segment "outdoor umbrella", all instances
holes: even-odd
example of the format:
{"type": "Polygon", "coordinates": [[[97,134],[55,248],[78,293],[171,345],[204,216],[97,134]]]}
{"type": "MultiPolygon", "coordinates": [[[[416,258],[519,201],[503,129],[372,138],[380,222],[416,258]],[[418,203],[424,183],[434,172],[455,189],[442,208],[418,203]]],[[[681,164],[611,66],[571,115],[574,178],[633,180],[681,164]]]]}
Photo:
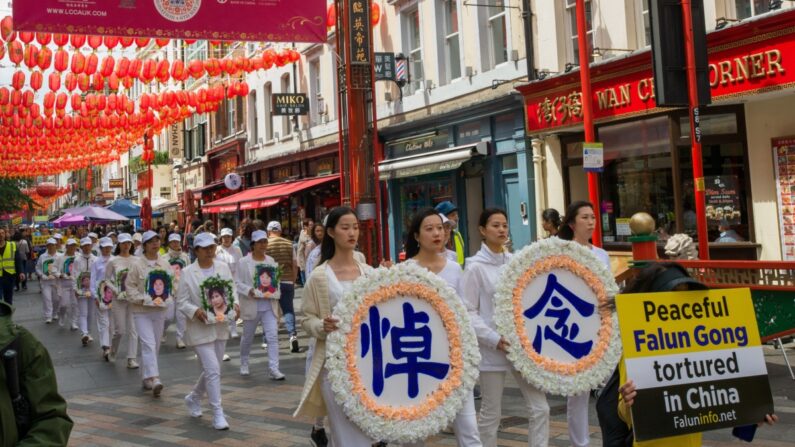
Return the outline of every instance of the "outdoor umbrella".
{"type": "Polygon", "coordinates": [[[68,213],[66,213],[54,221],[53,220],[53,225],[57,228],[62,228],[67,227],[73,225],[79,225],[85,223],[86,221],[85,217],[68,213]]]}
{"type": "Polygon", "coordinates": [[[129,219],[140,218],[141,207],[133,203],[127,199],[117,199],[114,203],[110,205],[107,209],[122,215],[126,217],[125,220],[129,219]]]}
{"type": "Polygon", "coordinates": [[[97,206],[89,206],[87,207],[82,207],[65,210],[66,213],[79,216],[82,216],[91,221],[127,221],[129,218],[114,211],[97,206]]]}

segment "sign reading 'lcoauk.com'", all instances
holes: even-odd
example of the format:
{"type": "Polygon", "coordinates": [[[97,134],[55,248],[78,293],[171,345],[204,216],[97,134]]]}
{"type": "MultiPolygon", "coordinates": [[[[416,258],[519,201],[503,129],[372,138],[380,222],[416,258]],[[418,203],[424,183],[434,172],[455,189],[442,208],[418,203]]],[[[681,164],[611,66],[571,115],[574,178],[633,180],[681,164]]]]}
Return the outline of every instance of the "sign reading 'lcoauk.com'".
{"type": "Polygon", "coordinates": [[[633,380],[637,389],[637,396],[631,408],[635,439],[640,441],[758,423],[773,412],[772,396],[749,289],[722,289],[720,290],[617,295],[616,302],[624,352],[627,378],[633,380]]]}

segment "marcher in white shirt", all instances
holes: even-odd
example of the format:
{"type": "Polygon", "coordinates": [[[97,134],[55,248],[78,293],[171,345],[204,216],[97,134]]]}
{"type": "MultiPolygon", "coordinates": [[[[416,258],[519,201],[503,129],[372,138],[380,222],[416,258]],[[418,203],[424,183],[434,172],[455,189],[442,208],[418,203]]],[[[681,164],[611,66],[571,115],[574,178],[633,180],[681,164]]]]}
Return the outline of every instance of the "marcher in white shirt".
{"type": "Polygon", "coordinates": [[[143,250],[142,235],[142,234],[137,232],[132,235],[133,246],[133,255],[135,256],[139,256],[139,257],[143,254],[143,250]]]}
{"type": "MultiPolygon", "coordinates": [[[[213,413],[213,427],[218,430],[225,430],[229,428],[222,407],[220,376],[220,367],[229,335],[228,326],[222,322],[208,324],[209,318],[216,318],[212,315],[208,315],[202,307],[202,283],[210,277],[215,277],[233,284],[234,280],[228,265],[215,259],[216,245],[213,235],[209,233],[201,233],[194,238],[194,250],[197,260],[183,271],[178,296],[178,310],[186,316],[187,320],[185,339],[187,345],[193,347],[200,361],[202,372],[193,390],[185,398],[186,405],[191,416],[198,417],[202,415],[200,400],[205,393],[213,413]]],[[[235,304],[235,310],[229,318],[236,319],[240,308],[235,304]]]]}
{"type": "Polygon", "coordinates": [[[143,254],[133,262],[126,279],[127,298],[131,305],[134,320],[141,346],[141,352],[143,388],[147,390],[152,389],[154,397],[159,397],[163,389],[163,385],[159,377],[158,355],[168,306],[167,300],[173,300],[173,278],[170,265],[159,256],[160,239],[157,233],[151,230],[145,232],[142,238],[143,254]]]}
{"type": "Polygon", "coordinates": [[[503,392],[507,373],[512,374],[524,398],[528,420],[528,446],[548,446],[549,430],[549,406],[544,393],[528,383],[506,358],[508,342],[497,333],[494,321],[494,299],[496,284],[505,265],[512,255],[504,250],[504,244],[509,235],[506,212],[496,209],[486,209],[481,214],[479,222],[479,231],[484,241],[480,250],[475,256],[466,259],[465,268],[460,287],[462,295],[476,333],[481,354],[480,375],[482,398],[478,427],[483,445],[487,447],[496,447],[498,430],[501,417],[503,392]]]}
{"type": "MultiPolygon", "coordinates": [[[[217,247],[216,255],[218,259],[226,262],[229,266],[233,276],[235,276],[238,263],[242,257],[242,253],[239,247],[233,245],[234,237],[234,231],[230,228],[223,228],[220,233],[220,243],[217,247]]],[[[231,336],[234,340],[239,337],[237,329],[237,321],[229,321],[231,336]]],[[[228,361],[228,356],[226,356],[225,361],[228,361]]]]}
{"type": "Polygon", "coordinates": [[[280,372],[279,365],[278,322],[280,311],[279,301],[280,291],[279,284],[272,277],[278,270],[278,265],[273,258],[265,254],[268,243],[267,233],[259,230],[252,233],[251,242],[252,251],[239,262],[236,275],[236,287],[240,299],[241,317],[243,321],[243,335],[240,347],[240,375],[249,376],[249,357],[257,325],[261,322],[267,341],[270,378],[274,380],[284,380],[285,376],[280,372]],[[258,266],[263,266],[262,271],[258,273],[258,266]]]}
{"type": "MultiPolygon", "coordinates": [[[[102,237],[98,243],[100,254],[92,265],[91,272],[91,289],[97,309],[97,318],[100,344],[102,349],[102,355],[106,362],[109,361],[111,342],[110,334],[111,322],[110,316],[111,310],[100,306],[101,296],[98,296],[98,289],[99,283],[105,280],[106,269],[112,258],[111,251],[113,247],[112,241],[106,237],[102,237]]],[[[111,308],[116,303],[111,303],[111,308]]]]}
{"type": "Polygon", "coordinates": [[[100,254],[99,237],[96,232],[89,232],[87,236],[91,240],[92,244],[92,248],[91,251],[95,256],[99,256],[100,254]]]}
{"type": "Polygon", "coordinates": [[[46,324],[50,324],[53,320],[58,320],[59,296],[59,286],[58,282],[57,265],[61,264],[60,256],[57,252],[57,242],[53,237],[46,240],[46,252],[40,255],[37,261],[35,270],[37,275],[40,279],[40,283],[42,294],[42,300],[44,319],[46,324]]]}
{"type": "Polygon", "coordinates": [[[127,352],[127,369],[139,369],[137,358],[139,340],[133,317],[132,307],[127,298],[127,291],[126,280],[130,269],[137,259],[131,254],[132,240],[130,233],[121,233],[118,237],[114,251],[115,255],[106,267],[105,278],[114,288],[116,295],[116,301],[112,308],[111,313],[113,320],[113,334],[109,356],[110,361],[115,362],[121,340],[124,335],[128,335],[127,352]]]}
{"type": "Polygon", "coordinates": [[[77,300],[74,291],[74,283],[72,277],[73,265],[75,258],[77,246],[77,241],[71,238],[66,241],[66,250],[63,256],[59,257],[59,263],[56,268],[59,273],[59,324],[63,327],[67,322],[66,318],[68,313],[71,324],[70,330],[75,331],[78,329],[78,311],[77,300]]]}
{"type": "Polygon", "coordinates": [[[91,252],[92,244],[91,239],[87,237],[80,240],[80,248],[81,252],[75,256],[74,266],[72,275],[73,287],[74,293],[78,304],[79,318],[79,326],[81,333],[81,342],[84,347],[88,345],[93,339],[90,334],[91,329],[96,319],[96,307],[94,303],[91,287],[91,270],[96,258],[91,252]]]}
{"type": "MultiPolygon", "coordinates": [[[[175,297],[178,290],[182,271],[191,264],[189,256],[181,250],[181,236],[177,233],[171,233],[168,237],[168,249],[167,253],[161,256],[170,264],[174,278],[175,297]]],[[[164,329],[163,339],[166,335],[166,331],[171,323],[176,319],[176,333],[177,337],[176,344],[177,349],[184,349],[186,346],[183,340],[186,323],[185,316],[176,310],[176,303],[172,301],[169,305],[168,313],[164,329]]]]}

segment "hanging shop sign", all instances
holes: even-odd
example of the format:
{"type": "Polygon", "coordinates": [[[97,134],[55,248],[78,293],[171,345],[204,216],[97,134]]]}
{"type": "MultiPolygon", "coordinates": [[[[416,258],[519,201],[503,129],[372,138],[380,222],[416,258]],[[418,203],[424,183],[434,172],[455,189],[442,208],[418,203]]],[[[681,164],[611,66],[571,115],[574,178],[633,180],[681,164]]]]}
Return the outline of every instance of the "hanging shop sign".
{"type": "Polygon", "coordinates": [[[719,290],[618,295],[616,300],[627,378],[633,380],[638,391],[631,409],[635,441],[643,441],[716,429],[749,425],[764,421],[765,415],[773,413],[773,402],[750,289],[723,289],[719,290]]]}
{"type": "Polygon", "coordinates": [[[78,34],[237,41],[306,42],[320,43],[327,41],[325,1],[286,1],[280,0],[258,1],[144,0],[90,1],[37,0],[33,1],[17,1],[13,3],[14,30],[21,31],[51,32],[78,34]]]}
{"type": "Polygon", "coordinates": [[[167,132],[167,146],[171,160],[176,159],[183,158],[183,148],[184,132],[182,128],[182,123],[175,123],[168,127],[167,132]]]}
{"type": "Polygon", "coordinates": [[[309,110],[309,102],[306,94],[273,94],[273,115],[307,115],[309,110]]]}
{"type": "Polygon", "coordinates": [[[783,260],[788,261],[795,260],[795,136],[790,137],[778,138],[771,140],[774,154],[775,172],[779,215],[780,235],[783,260]]]}
{"type": "MultiPolygon", "coordinates": [[[[795,83],[795,28],[788,26],[795,16],[792,12],[768,19],[776,22],[767,27],[761,23],[741,25],[709,34],[709,76],[713,103],[751,94],[784,89],[795,83]]],[[[662,111],[656,106],[650,52],[646,51],[626,58],[592,68],[592,96],[589,100],[592,104],[594,120],[598,122],[662,111]]],[[[578,73],[572,73],[529,84],[518,89],[524,94],[527,111],[528,131],[541,131],[580,125],[583,120],[583,102],[578,73]]]]}
{"type": "Polygon", "coordinates": [[[395,81],[396,66],[395,65],[395,57],[394,53],[384,53],[376,52],[374,55],[374,64],[375,80],[378,81],[384,80],[395,81]]]}
{"type": "Polygon", "coordinates": [[[109,188],[123,188],[124,183],[124,179],[123,178],[119,178],[117,179],[109,179],[109,188]]]}

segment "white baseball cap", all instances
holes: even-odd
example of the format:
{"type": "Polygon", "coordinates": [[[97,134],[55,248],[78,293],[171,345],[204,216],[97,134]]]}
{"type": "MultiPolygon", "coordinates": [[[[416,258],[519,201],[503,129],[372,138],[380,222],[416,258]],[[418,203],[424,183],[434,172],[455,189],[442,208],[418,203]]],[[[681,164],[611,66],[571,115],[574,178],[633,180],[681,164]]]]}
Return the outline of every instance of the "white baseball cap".
{"type": "Polygon", "coordinates": [[[104,238],[99,239],[99,245],[101,248],[104,247],[113,247],[113,243],[111,239],[107,237],[102,237],[104,238]]]}
{"type": "Polygon", "coordinates": [[[66,242],[66,245],[77,245],[78,242],[74,239],[73,238],[69,238],[66,242]]]}
{"type": "Polygon", "coordinates": [[[86,235],[90,238],[94,239],[98,239],[98,237],[97,233],[91,232],[86,235]]]}
{"type": "Polygon", "coordinates": [[[268,238],[267,234],[265,231],[259,230],[255,230],[257,231],[252,232],[251,238],[252,242],[257,242],[261,240],[267,240],[268,238]]]}
{"type": "Polygon", "coordinates": [[[207,232],[203,232],[195,236],[194,241],[194,247],[200,247],[205,248],[211,246],[216,245],[215,239],[212,234],[207,232]]]}
{"type": "Polygon", "coordinates": [[[268,223],[267,227],[267,231],[276,231],[281,232],[282,230],[281,224],[277,221],[272,221],[268,223]]]}
{"type": "Polygon", "coordinates": [[[178,242],[181,242],[181,237],[179,233],[171,233],[168,237],[168,242],[172,242],[174,241],[178,242]]]}
{"type": "Polygon", "coordinates": [[[89,245],[93,245],[93,244],[92,240],[88,237],[87,237],[80,239],[80,246],[89,245]]]}
{"type": "Polygon", "coordinates": [[[133,234],[132,237],[133,242],[137,241],[140,242],[142,241],[142,234],[137,232],[133,234]]]}
{"type": "Polygon", "coordinates": [[[144,232],[142,238],[142,243],[146,243],[152,239],[159,236],[157,232],[151,230],[147,230],[149,231],[144,232]]]}
{"type": "Polygon", "coordinates": [[[61,239],[64,237],[59,233],[55,233],[53,236],[56,240],[61,239]]]}
{"type": "Polygon", "coordinates": [[[57,245],[57,241],[53,238],[48,238],[46,242],[46,245],[57,245]]]}
{"type": "Polygon", "coordinates": [[[233,236],[234,234],[233,230],[230,228],[223,228],[220,233],[220,237],[229,236],[233,236]]]}
{"type": "Polygon", "coordinates": [[[131,243],[132,242],[132,238],[130,234],[128,233],[122,233],[118,235],[118,242],[119,244],[127,242],[127,243],[131,243]]]}
{"type": "Polygon", "coordinates": [[[116,232],[112,231],[111,231],[109,232],[108,232],[106,236],[109,237],[117,235],[116,232]]]}

